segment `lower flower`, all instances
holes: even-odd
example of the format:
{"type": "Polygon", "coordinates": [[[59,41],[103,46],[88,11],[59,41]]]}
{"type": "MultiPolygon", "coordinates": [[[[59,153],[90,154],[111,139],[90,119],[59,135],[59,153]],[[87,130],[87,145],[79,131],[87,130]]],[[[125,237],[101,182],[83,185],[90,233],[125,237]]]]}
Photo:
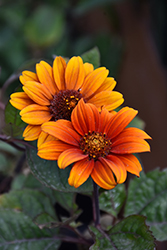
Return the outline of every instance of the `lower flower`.
{"type": "Polygon", "coordinates": [[[58,160],[58,164],[59,168],[63,169],[73,163],[68,181],[68,183],[76,188],[83,184],[90,176],[99,186],[105,189],[113,189],[117,184],[122,183],[126,180],[127,175],[127,171],[138,176],[142,168],[139,161],[133,154],[143,152],[150,151],[150,146],[144,139],[151,139],[151,137],[141,130],[137,128],[130,127],[126,128],[126,127],[137,114],[137,111],[128,107],[123,108],[117,113],[109,113],[105,108],[99,113],[98,109],[92,104],[87,103],[86,105],[82,98],[72,113],[71,121],[63,120],[54,121],[47,122],[42,125],[42,130],[50,135],[38,148],[38,155],[42,158],[49,160],[58,160]],[[54,136],[58,139],[53,140],[54,136]]]}

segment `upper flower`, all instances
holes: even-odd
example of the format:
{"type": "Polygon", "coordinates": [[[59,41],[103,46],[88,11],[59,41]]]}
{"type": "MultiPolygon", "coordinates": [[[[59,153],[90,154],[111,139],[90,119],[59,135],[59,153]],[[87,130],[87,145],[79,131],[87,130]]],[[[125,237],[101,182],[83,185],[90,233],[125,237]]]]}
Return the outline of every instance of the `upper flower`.
{"type": "Polygon", "coordinates": [[[38,149],[38,155],[42,158],[50,160],[58,160],[58,166],[63,169],[74,162],[72,167],[68,181],[70,185],[72,185],[77,188],[86,181],[90,175],[96,183],[103,188],[108,189],[114,188],[118,183],[122,183],[126,180],[127,172],[128,171],[138,176],[142,168],[137,158],[132,154],[141,152],[150,151],[149,144],[143,139],[150,139],[150,136],[140,129],[131,127],[127,128],[126,127],[136,115],[138,113],[134,109],[127,107],[123,108],[117,113],[109,113],[105,108],[99,113],[98,109],[93,105],[84,103],[83,99],[81,99],[76,107],[73,111],[71,117],[71,122],[66,120],[59,120],[55,122],[50,121],[42,125],[42,130],[49,134],[51,138],[47,138],[45,142],[40,145],[38,149]],[[59,139],[57,140],[53,140],[53,136],[59,139]]]}
{"type": "Polygon", "coordinates": [[[12,94],[10,101],[12,105],[21,111],[20,113],[22,120],[28,124],[23,134],[26,140],[36,140],[39,136],[41,132],[41,125],[46,122],[50,121],[55,121],[61,119],[71,120],[71,113],[78,103],[78,102],[82,97],[86,103],[92,103],[100,110],[103,106],[110,111],[120,106],[123,102],[122,94],[113,90],[116,84],[115,80],[111,77],[107,77],[109,72],[105,67],[101,67],[94,70],[93,64],[83,62],[80,56],[76,57],[72,57],[67,63],[62,57],[56,57],[53,63],[53,68],[47,63],[43,61],[36,65],[36,73],[28,71],[23,71],[20,80],[23,85],[23,92],[20,92],[12,94]]]}

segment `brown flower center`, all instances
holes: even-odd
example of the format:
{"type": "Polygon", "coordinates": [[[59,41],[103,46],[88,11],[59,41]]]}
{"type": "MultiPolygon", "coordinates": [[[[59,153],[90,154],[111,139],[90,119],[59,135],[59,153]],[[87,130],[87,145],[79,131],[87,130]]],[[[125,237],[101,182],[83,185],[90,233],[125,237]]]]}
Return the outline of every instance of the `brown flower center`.
{"type": "Polygon", "coordinates": [[[53,99],[50,104],[50,108],[49,106],[52,116],[52,120],[55,121],[59,119],[62,119],[71,120],[71,115],[72,111],[78,103],[78,101],[82,98],[82,94],[80,92],[73,90],[61,90],[55,95],[54,95],[53,99]]]}
{"type": "Polygon", "coordinates": [[[111,143],[110,139],[107,138],[105,133],[93,132],[95,131],[87,133],[80,139],[80,148],[84,153],[89,155],[89,159],[93,159],[96,160],[100,157],[106,157],[109,153],[110,152],[112,143],[111,143]]]}

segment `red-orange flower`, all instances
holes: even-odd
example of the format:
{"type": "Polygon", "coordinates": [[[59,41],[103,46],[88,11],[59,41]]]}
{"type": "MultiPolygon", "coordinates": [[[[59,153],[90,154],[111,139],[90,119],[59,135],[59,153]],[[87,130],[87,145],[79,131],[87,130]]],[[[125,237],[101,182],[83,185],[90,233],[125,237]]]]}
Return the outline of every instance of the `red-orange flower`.
{"type": "Polygon", "coordinates": [[[59,119],[63,119],[70,120],[72,111],[75,107],[80,99],[83,98],[85,102],[94,104],[99,110],[103,106],[105,106],[107,110],[111,111],[122,104],[123,100],[122,94],[114,91],[113,90],[116,84],[115,80],[111,77],[107,77],[109,72],[105,67],[101,67],[94,70],[93,64],[87,63],[83,63],[81,57],[73,57],[66,63],[62,57],[56,57],[53,63],[53,68],[47,63],[43,61],[36,65],[36,73],[28,71],[23,71],[20,80],[23,85],[23,92],[20,92],[12,94],[10,101],[12,105],[21,111],[20,113],[22,120],[28,124],[23,134],[24,140],[37,140],[41,132],[41,126],[42,124],[51,120],[55,121],[59,119]]]}
{"type": "Polygon", "coordinates": [[[73,163],[68,181],[68,183],[76,188],[83,184],[87,180],[89,176],[101,187],[107,189],[112,189],[119,183],[123,183],[126,179],[127,175],[127,171],[132,173],[138,176],[142,168],[137,158],[132,154],[141,152],[150,151],[149,144],[143,139],[150,139],[150,137],[143,131],[137,128],[130,127],[126,128],[126,127],[136,115],[138,113],[134,109],[127,107],[123,108],[117,113],[109,113],[105,108],[99,113],[98,109],[93,105],[84,103],[83,99],[81,99],[76,107],[73,111],[71,117],[71,122],[66,120],[59,120],[56,122],[48,122],[42,125],[42,130],[59,139],[58,140],[52,141],[46,140],[44,144],[43,142],[38,149],[38,155],[42,158],[50,160],[58,160],[58,164],[59,168],[63,169],[73,163]]]}

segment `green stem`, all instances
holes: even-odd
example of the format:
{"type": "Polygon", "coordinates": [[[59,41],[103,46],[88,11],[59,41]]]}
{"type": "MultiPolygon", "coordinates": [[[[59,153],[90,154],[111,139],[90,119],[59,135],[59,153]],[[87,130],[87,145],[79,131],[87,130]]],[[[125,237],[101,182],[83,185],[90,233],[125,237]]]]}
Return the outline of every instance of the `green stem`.
{"type": "Polygon", "coordinates": [[[96,227],[100,225],[100,217],[99,202],[99,195],[98,188],[99,188],[97,184],[93,181],[93,190],[94,188],[93,193],[93,214],[95,226],[96,227]]]}

